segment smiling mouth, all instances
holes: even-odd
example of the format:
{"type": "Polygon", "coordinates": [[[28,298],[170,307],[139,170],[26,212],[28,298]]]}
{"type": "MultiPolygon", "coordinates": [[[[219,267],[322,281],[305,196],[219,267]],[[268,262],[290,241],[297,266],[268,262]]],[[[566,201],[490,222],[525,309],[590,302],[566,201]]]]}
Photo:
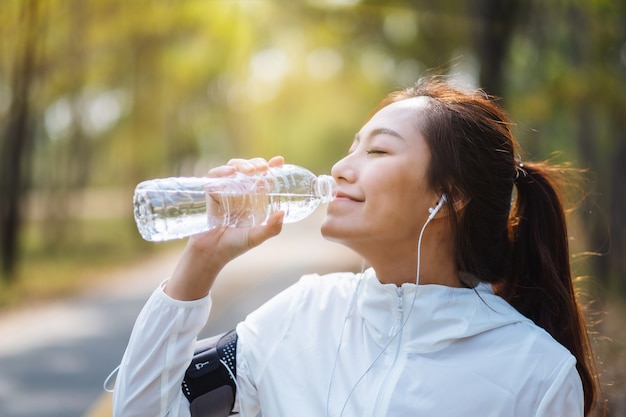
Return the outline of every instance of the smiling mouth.
{"type": "Polygon", "coordinates": [[[338,192],[336,196],[335,200],[348,200],[356,202],[361,202],[364,200],[356,198],[350,195],[340,192],[338,192]]]}

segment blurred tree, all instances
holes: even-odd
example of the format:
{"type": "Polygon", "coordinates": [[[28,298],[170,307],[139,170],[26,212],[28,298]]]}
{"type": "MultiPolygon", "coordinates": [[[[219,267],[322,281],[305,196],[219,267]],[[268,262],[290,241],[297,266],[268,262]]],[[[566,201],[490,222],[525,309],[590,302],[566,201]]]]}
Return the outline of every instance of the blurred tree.
{"type": "Polygon", "coordinates": [[[9,26],[15,30],[10,38],[15,40],[15,47],[8,51],[4,50],[8,33],[3,33],[3,56],[13,56],[5,70],[10,79],[3,88],[8,89],[9,101],[5,128],[0,137],[0,215],[0,260],[3,278],[12,279],[16,264],[19,233],[23,215],[22,198],[28,187],[29,179],[32,167],[31,162],[33,137],[32,120],[32,91],[34,85],[39,43],[41,39],[42,7],[37,0],[26,0],[22,2],[13,1],[8,5],[13,13],[1,14],[6,19],[18,17],[18,26],[9,26]]]}
{"type": "Polygon", "coordinates": [[[601,0],[587,3],[571,3],[566,6],[564,12],[568,22],[570,44],[566,50],[565,63],[572,80],[563,80],[562,103],[570,108],[570,113],[577,127],[575,136],[579,157],[583,165],[593,171],[597,177],[597,202],[587,203],[585,208],[592,212],[597,205],[606,215],[589,216],[589,231],[591,245],[603,255],[596,258],[595,274],[602,279],[609,292],[626,296],[626,263],[622,255],[626,252],[626,222],[623,217],[626,212],[626,144],[626,38],[626,1],[616,2],[611,5],[601,0]]]}
{"type": "Polygon", "coordinates": [[[469,14],[474,20],[474,33],[477,57],[480,64],[479,86],[485,89],[489,94],[503,98],[506,90],[506,80],[507,76],[506,65],[509,55],[510,44],[517,29],[525,18],[525,13],[531,6],[530,1],[514,0],[473,0],[469,2],[469,14]]]}
{"type": "Polygon", "coordinates": [[[518,127],[518,134],[531,158],[543,158],[557,151],[562,152],[578,166],[589,170],[589,177],[594,183],[589,196],[580,212],[587,236],[576,236],[584,247],[601,255],[593,257],[591,273],[596,281],[601,282],[608,293],[626,295],[626,261],[622,255],[626,250],[626,225],[623,218],[626,208],[626,189],[624,185],[626,102],[626,31],[626,1],[581,0],[573,2],[534,2],[527,13],[528,20],[514,36],[507,70],[510,74],[506,95],[510,109],[523,124],[518,127]]]}
{"type": "MultiPolygon", "coordinates": [[[[43,59],[48,72],[41,75],[44,80],[54,80],[62,86],[63,97],[56,97],[60,89],[51,90],[54,108],[63,115],[64,110],[72,123],[61,132],[56,132],[58,136],[50,139],[54,143],[46,154],[46,163],[39,165],[47,174],[38,178],[37,188],[45,190],[45,201],[47,209],[42,213],[44,219],[42,223],[43,243],[46,251],[53,252],[60,250],[65,242],[74,236],[67,236],[77,230],[77,220],[67,214],[71,211],[74,194],[89,184],[91,173],[91,163],[94,150],[87,132],[89,121],[84,109],[92,97],[83,90],[87,84],[86,75],[88,63],[86,59],[87,40],[85,23],[90,21],[88,5],[80,0],[71,0],[57,5],[47,13],[45,34],[58,40],[52,43],[42,42],[46,49],[43,59]],[[71,71],[64,65],[56,65],[59,61],[69,63],[71,71]]],[[[56,118],[64,116],[47,113],[48,109],[38,108],[38,115],[44,117],[44,128],[46,127],[45,118],[53,125],[56,118]]],[[[40,99],[39,106],[46,101],[40,99]]],[[[43,138],[39,135],[39,143],[43,138]]]]}
{"type": "MultiPolygon", "coordinates": [[[[531,158],[542,158],[560,149],[597,173],[598,206],[611,215],[613,251],[624,251],[623,131],[625,45],[624,1],[592,0],[545,2],[483,0],[434,2],[426,0],[363,1],[329,0],[184,1],[148,0],[6,0],[0,4],[0,116],[2,140],[1,189],[3,264],[15,262],[20,224],[15,218],[25,211],[23,192],[28,184],[45,198],[40,206],[47,225],[40,230],[52,248],[77,239],[74,201],[86,187],[120,187],[130,202],[133,185],[147,177],[203,174],[209,167],[233,157],[284,155],[288,160],[324,172],[345,152],[357,128],[384,94],[411,84],[427,71],[451,75],[464,85],[479,86],[504,99],[515,120],[522,121],[516,130],[531,158]]],[[[624,273],[626,261],[616,256],[601,259],[599,273],[608,285],[624,273]]],[[[608,227],[596,213],[589,216],[591,246],[603,251],[608,227]]]]}

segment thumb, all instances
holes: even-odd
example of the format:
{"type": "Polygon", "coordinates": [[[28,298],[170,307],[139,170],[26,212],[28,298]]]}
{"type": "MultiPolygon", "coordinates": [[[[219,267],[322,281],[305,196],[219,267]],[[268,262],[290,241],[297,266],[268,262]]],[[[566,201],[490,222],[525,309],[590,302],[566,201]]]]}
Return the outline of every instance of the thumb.
{"type": "Polygon", "coordinates": [[[248,248],[256,247],[268,239],[277,235],[281,232],[285,213],[282,211],[271,213],[265,225],[255,226],[249,229],[248,234],[248,248]]]}

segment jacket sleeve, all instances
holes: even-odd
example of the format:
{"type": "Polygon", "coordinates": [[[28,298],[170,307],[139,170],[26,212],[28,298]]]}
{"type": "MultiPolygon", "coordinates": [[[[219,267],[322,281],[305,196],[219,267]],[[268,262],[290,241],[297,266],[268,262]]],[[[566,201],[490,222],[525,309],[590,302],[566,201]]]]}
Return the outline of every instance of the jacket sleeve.
{"type": "Polygon", "coordinates": [[[278,345],[284,343],[285,335],[289,332],[295,313],[302,304],[302,297],[310,287],[306,283],[308,278],[304,276],[295,284],[282,291],[247,316],[245,320],[239,323],[236,328],[238,338],[237,357],[238,404],[240,416],[245,417],[255,417],[261,410],[260,399],[264,398],[265,404],[271,409],[275,409],[275,404],[270,404],[276,397],[275,393],[281,390],[265,378],[267,371],[268,364],[272,361],[278,345]],[[259,390],[260,385],[263,385],[264,396],[259,390]],[[271,399],[268,398],[267,391],[271,391],[271,399]],[[259,384],[261,380],[265,380],[263,384],[259,384]]]}
{"type": "Polygon", "coordinates": [[[189,403],[182,393],[181,384],[185,371],[192,358],[197,336],[205,324],[208,317],[211,305],[210,296],[195,301],[182,301],[173,299],[164,293],[162,286],[153,292],[137,319],[121,362],[113,396],[113,417],[190,417],[189,403]]]}
{"type": "Polygon", "coordinates": [[[538,407],[536,417],[584,417],[584,395],[581,380],[575,366],[575,360],[572,356],[560,369],[556,377],[548,388],[538,407]]]}

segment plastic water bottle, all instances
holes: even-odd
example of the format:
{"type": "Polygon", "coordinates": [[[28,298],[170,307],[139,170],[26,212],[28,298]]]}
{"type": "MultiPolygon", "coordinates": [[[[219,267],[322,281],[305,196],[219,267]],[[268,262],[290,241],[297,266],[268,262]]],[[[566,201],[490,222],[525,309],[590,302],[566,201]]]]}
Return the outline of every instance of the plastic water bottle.
{"type": "Polygon", "coordinates": [[[134,217],[141,236],[147,241],[163,241],[186,237],[221,226],[248,227],[265,223],[271,213],[281,210],[285,211],[284,223],[300,221],[309,215],[322,203],[331,201],[336,196],[336,184],[333,178],[327,175],[316,176],[305,168],[293,165],[286,164],[279,168],[270,168],[265,172],[252,175],[237,173],[228,177],[213,178],[203,177],[176,177],[144,181],[137,185],[134,195],[134,217]]]}

